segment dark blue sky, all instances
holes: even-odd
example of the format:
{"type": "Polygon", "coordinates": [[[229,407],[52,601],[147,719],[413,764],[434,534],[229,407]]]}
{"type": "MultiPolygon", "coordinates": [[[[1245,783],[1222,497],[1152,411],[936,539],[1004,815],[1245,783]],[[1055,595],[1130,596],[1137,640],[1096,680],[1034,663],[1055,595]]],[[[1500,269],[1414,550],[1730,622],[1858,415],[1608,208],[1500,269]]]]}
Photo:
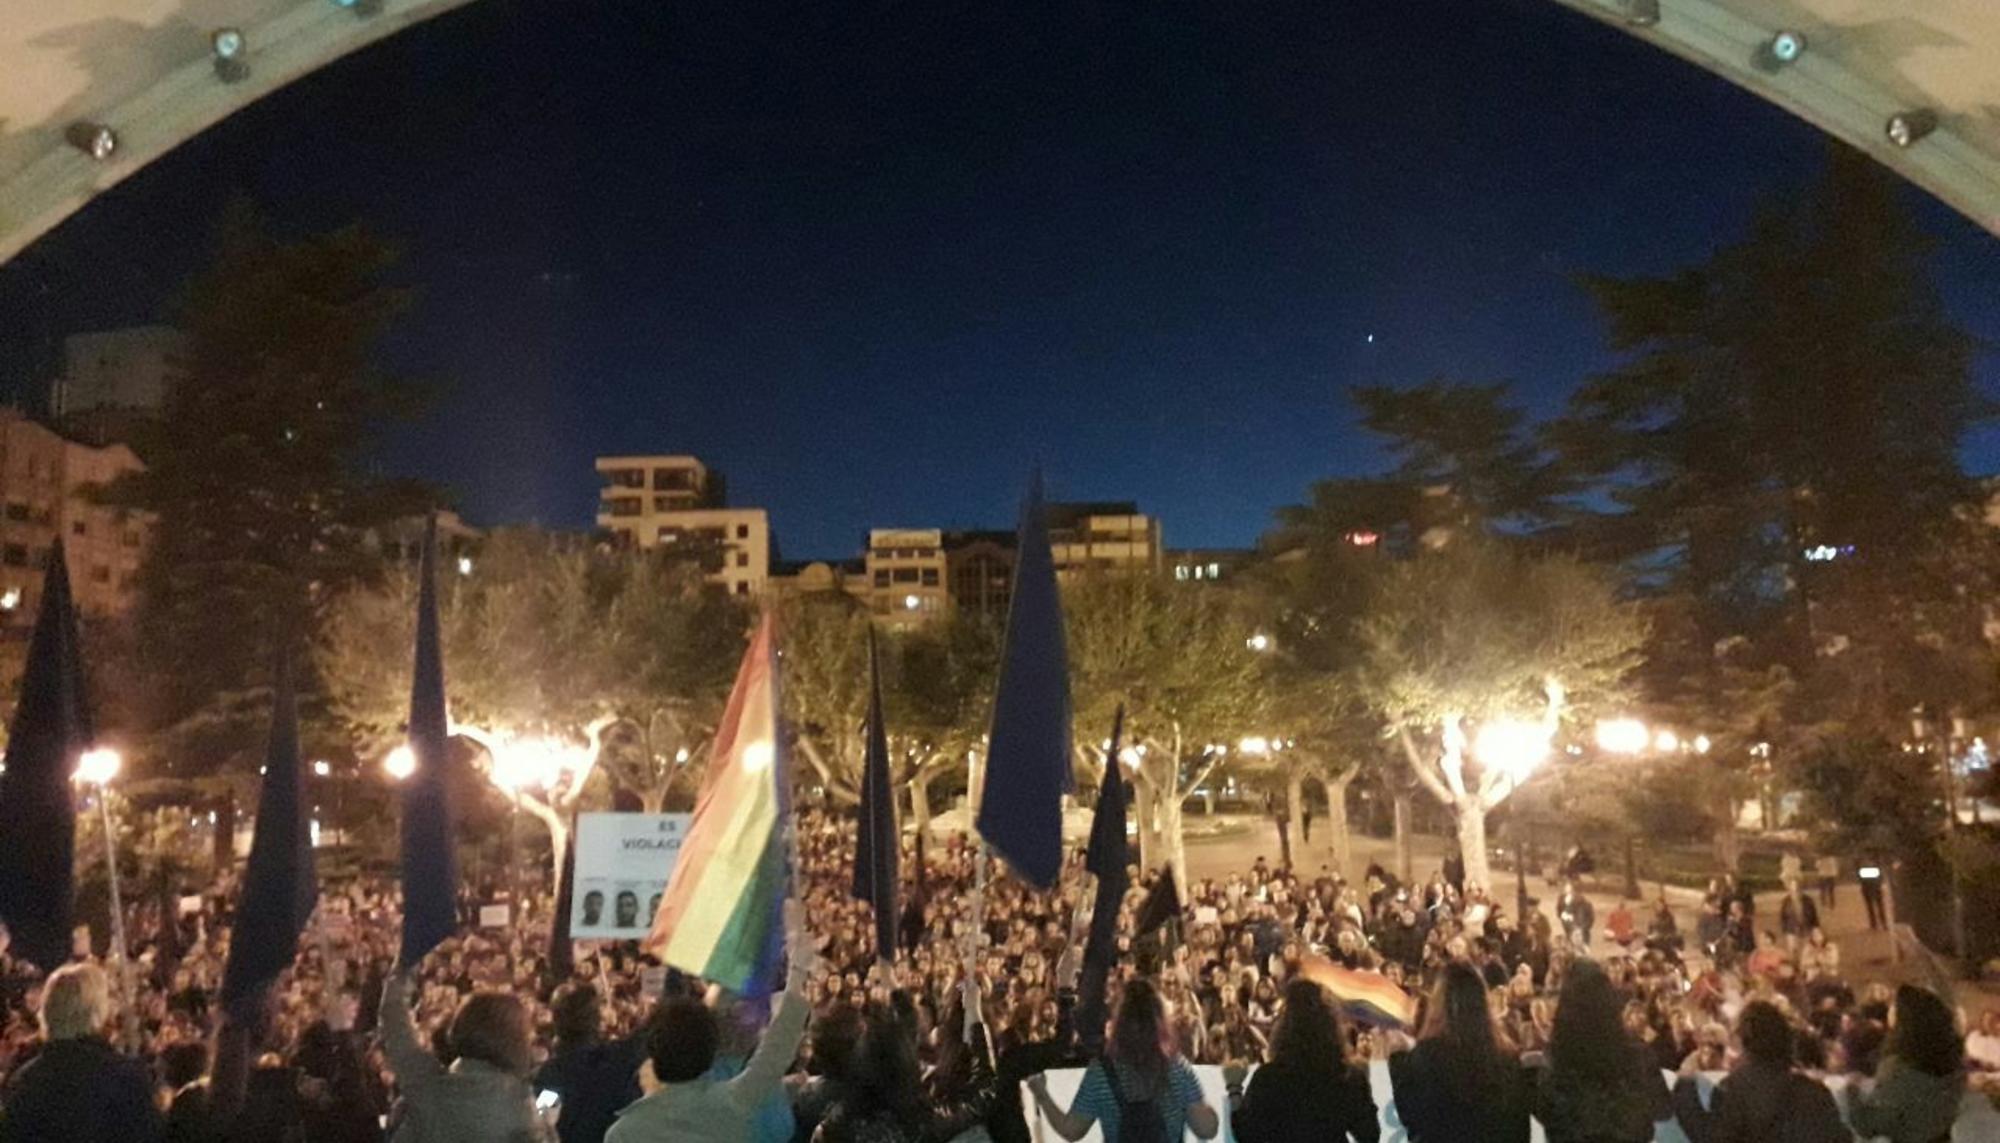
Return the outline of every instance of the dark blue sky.
{"type": "MultiPolygon", "coordinates": [[[[1349,384],[1512,378],[1540,411],[1609,359],[1573,273],[1663,271],[1739,233],[1758,197],[1810,182],[1825,152],[1818,132],[1724,83],[1542,0],[1243,0],[768,3],[764,0],[483,0],[307,79],[234,118],[105,197],[0,272],[0,360],[16,378],[63,331],[158,318],[231,191],[248,191],[286,228],[366,219],[403,242],[425,298],[389,351],[405,369],[451,382],[433,414],[384,443],[381,464],[449,484],[475,521],[587,525],[597,495],[590,458],[603,452],[694,452],[728,471],[735,501],[769,507],[787,555],[846,555],[867,526],[1006,525],[1030,464],[1043,463],[1055,497],[1139,499],[1175,546],[1248,544],[1313,479],[1379,464],[1342,394],[1349,384]]],[[[1913,191],[1939,244],[1937,275],[1959,320],[2000,341],[2000,243],[1913,191]]],[[[1975,468],[2000,467],[1998,436],[1968,448],[1975,468]]]]}

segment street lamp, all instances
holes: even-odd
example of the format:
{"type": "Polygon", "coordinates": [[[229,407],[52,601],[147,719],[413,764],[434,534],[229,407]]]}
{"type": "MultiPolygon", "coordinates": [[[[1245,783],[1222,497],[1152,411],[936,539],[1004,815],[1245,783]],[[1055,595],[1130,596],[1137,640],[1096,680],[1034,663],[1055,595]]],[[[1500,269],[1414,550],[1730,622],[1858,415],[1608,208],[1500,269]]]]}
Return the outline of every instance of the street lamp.
{"type": "Polygon", "coordinates": [[[416,769],[416,760],[412,748],[406,743],[393,748],[383,760],[383,769],[392,780],[400,782],[410,777],[416,769]]]}
{"type": "Polygon", "coordinates": [[[124,1007],[127,1038],[136,1046],[137,1034],[137,996],[131,971],[112,819],[108,799],[108,785],[122,770],[122,756],[117,750],[107,747],[97,747],[84,751],[79,757],[73,778],[77,783],[96,787],[104,839],[112,934],[112,952],[119,966],[118,973],[125,1000],[124,1007]]]}
{"type": "Polygon", "coordinates": [[[1631,756],[1643,753],[1651,740],[1651,734],[1645,723],[1633,718],[1618,718],[1597,722],[1595,729],[1595,740],[1599,749],[1611,754],[1631,756]]]}
{"type": "Polygon", "coordinates": [[[1517,786],[1527,779],[1545,760],[1550,750],[1550,734],[1544,723],[1518,719],[1498,719],[1482,724],[1472,740],[1472,752],[1482,765],[1498,769],[1509,776],[1517,786]]]}
{"type": "Polygon", "coordinates": [[[1258,632],[1249,637],[1246,641],[1246,645],[1250,650],[1261,653],[1269,650],[1271,643],[1270,637],[1266,633],[1258,632]]]}

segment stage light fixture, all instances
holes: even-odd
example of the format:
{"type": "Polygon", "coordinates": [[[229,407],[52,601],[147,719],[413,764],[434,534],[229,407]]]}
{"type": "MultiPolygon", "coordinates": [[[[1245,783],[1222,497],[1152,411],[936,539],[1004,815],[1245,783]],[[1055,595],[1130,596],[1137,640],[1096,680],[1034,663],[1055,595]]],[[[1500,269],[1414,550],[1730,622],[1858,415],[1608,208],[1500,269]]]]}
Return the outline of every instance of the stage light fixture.
{"type": "Polygon", "coordinates": [[[1885,129],[1887,137],[1891,143],[1900,148],[1907,148],[1934,132],[1939,124],[1936,113],[1928,109],[1915,109],[1896,113],[1888,119],[1885,129]]]}
{"type": "Polygon", "coordinates": [[[224,27],[213,32],[211,38],[212,53],[215,71],[219,79],[226,83],[234,83],[248,76],[247,53],[247,42],[241,30],[233,27],[224,27]]]}
{"type": "Polygon", "coordinates": [[[1795,63],[1805,52],[1808,42],[1803,34],[1795,31],[1783,30],[1778,32],[1760,48],[1756,61],[1757,66],[1764,71],[1776,71],[1795,63]]]}
{"type": "Polygon", "coordinates": [[[103,161],[112,157],[118,146],[119,140],[115,130],[104,124],[87,121],[76,121],[65,130],[65,138],[68,143],[94,160],[103,161]]]}
{"type": "Polygon", "coordinates": [[[1656,26],[1661,20],[1661,9],[1660,0],[1624,0],[1623,4],[1625,21],[1630,25],[1642,27],[1656,26]]]}

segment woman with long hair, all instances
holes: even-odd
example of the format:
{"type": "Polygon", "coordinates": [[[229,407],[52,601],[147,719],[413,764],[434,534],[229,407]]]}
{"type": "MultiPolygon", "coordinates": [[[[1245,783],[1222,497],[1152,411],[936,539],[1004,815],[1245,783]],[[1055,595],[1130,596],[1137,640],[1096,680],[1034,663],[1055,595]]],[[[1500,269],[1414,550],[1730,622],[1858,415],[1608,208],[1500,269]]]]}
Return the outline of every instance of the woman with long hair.
{"type": "Polygon", "coordinates": [[[840,1100],[827,1114],[812,1138],[821,1143],[944,1143],[981,1122],[991,1108],[996,1087],[983,1022],[974,1026],[975,1039],[963,1064],[964,1072],[946,1091],[926,1089],[918,1059],[919,1026],[908,1003],[878,1004],[870,1006],[861,1036],[848,1065],[840,1100]]]}
{"type": "Polygon", "coordinates": [[[1538,1090],[1537,1113],[1550,1143],[1649,1143],[1654,1137],[1656,1122],[1672,1117],[1668,1088],[1659,1069],[1649,1062],[1637,1041],[1627,1033],[1623,1020],[1624,1003],[1597,962],[1579,958],[1571,967],[1557,1004],[1549,1045],[1547,1069],[1538,1090]]]}
{"type": "Polygon", "coordinates": [[[1320,1143],[1330,1138],[1338,1143],[1377,1143],[1380,1123],[1367,1074],[1350,1061],[1345,1023],[1318,983],[1304,979],[1293,979],[1285,989],[1281,1014],[1274,1028],[1269,1061],[1257,1071],[1240,1103],[1235,1103],[1232,1118],[1234,1137],[1242,1143],[1320,1143]]]}
{"type": "Polygon", "coordinates": [[[1931,991],[1905,984],[1896,991],[1889,1035],[1884,1045],[1872,1092],[1863,1092],[1859,1084],[1850,1084],[1849,1122],[1855,1132],[1864,1137],[1885,1137],[1892,1143],[1937,1143],[1949,1139],[1960,1109],[1966,1082],[1963,1046],[1952,1011],[1931,991]]]}
{"type": "Polygon", "coordinates": [[[1529,1091],[1518,1058],[1493,1021],[1482,976],[1469,965],[1456,963],[1445,966],[1431,1002],[1421,1037],[1414,1045],[1393,1052],[1388,1059],[1397,1117],[1412,1143],[1525,1143],[1530,1138],[1529,1091]]]}
{"type": "Polygon", "coordinates": [[[1044,1118],[1065,1140],[1079,1141],[1094,1124],[1101,1124],[1105,1140],[1130,1140],[1134,1133],[1121,1130],[1126,1120],[1158,1124],[1161,1143],[1178,1143],[1189,1129],[1201,1139],[1215,1138],[1220,1126],[1218,1113],[1204,1101],[1197,1077],[1177,1048],[1165,1002],[1156,988],[1144,979],[1127,983],[1103,1053],[1088,1066],[1072,1106],[1065,1112],[1049,1095],[1045,1074],[1030,1078],[1030,1089],[1044,1118]]]}

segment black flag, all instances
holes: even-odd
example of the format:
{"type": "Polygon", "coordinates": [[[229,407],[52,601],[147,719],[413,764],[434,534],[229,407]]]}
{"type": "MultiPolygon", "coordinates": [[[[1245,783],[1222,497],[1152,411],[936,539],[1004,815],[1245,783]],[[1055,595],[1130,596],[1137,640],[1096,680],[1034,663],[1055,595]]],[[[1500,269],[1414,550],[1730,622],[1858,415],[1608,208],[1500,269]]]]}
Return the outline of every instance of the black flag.
{"type": "Polygon", "coordinates": [[[876,641],[871,627],[869,635],[870,699],[857,843],[852,885],[852,897],[870,902],[874,912],[877,961],[893,962],[897,946],[899,833],[896,820],[896,797],[891,781],[876,641]]]}
{"type": "Polygon", "coordinates": [[[253,841],[241,888],[221,994],[224,1007],[235,1020],[252,1021],[269,986],[296,957],[298,939],[317,902],[317,885],[299,744],[295,693],[289,664],[280,663],[268,747],[253,841]]]}
{"type": "Polygon", "coordinates": [[[31,639],[0,782],[0,907],[15,950],[47,974],[69,961],[72,945],[75,812],[71,780],[81,754],[90,746],[92,734],[86,707],[78,632],[62,544],[58,539],[47,559],[40,609],[31,639]]]}

